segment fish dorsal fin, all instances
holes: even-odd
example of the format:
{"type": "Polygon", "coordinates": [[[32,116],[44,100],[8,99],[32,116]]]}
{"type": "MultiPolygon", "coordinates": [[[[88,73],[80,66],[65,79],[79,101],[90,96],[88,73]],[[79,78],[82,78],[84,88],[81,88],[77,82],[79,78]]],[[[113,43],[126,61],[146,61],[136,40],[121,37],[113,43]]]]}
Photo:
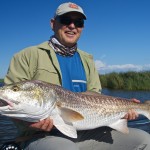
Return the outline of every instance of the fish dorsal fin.
{"type": "Polygon", "coordinates": [[[83,115],[78,112],[68,108],[62,107],[58,107],[60,114],[63,119],[68,122],[73,122],[77,121],[82,120],[84,119],[83,115]]]}
{"type": "Polygon", "coordinates": [[[114,129],[123,133],[128,134],[129,132],[129,130],[127,126],[127,120],[125,119],[122,119],[118,120],[118,121],[113,123],[110,125],[108,126],[114,129]]]}
{"type": "Polygon", "coordinates": [[[59,114],[54,115],[56,116],[51,116],[51,119],[53,119],[53,123],[56,128],[65,135],[72,138],[77,138],[77,132],[74,126],[70,123],[68,123],[64,122],[64,121],[59,114]]]}
{"type": "Polygon", "coordinates": [[[100,96],[100,93],[92,91],[87,91],[85,92],[81,92],[82,95],[95,96],[100,96]]]}

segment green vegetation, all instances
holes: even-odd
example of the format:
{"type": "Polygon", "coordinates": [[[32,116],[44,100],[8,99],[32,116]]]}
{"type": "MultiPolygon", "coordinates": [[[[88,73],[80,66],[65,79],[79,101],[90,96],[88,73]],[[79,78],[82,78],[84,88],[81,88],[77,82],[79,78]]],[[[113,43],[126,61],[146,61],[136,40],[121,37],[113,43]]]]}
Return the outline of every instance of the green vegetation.
{"type": "Polygon", "coordinates": [[[0,82],[4,82],[4,79],[0,79],[0,82]]]}
{"type": "Polygon", "coordinates": [[[103,88],[118,89],[129,90],[150,90],[150,71],[147,71],[143,72],[133,72],[119,73],[115,73],[115,72],[103,75],[100,75],[100,77],[101,83],[103,88]]]}

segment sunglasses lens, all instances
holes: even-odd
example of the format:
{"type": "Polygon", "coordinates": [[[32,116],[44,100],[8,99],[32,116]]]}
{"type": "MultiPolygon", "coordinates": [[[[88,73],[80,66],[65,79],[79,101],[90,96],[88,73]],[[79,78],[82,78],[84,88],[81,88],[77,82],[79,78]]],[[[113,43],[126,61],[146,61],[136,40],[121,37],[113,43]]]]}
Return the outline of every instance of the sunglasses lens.
{"type": "Polygon", "coordinates": [[[71,25],[69,24],[74,23],[75,26],[78,27],[83,27],[84,25],[84,20],[82,19],[76,19],[74,20],[70,18],[64,17],[58,17],[55,19],[61,23],[61,24],[66,25],[71,25]]]}
{"type": "Polygon", "coordinates": [[[84,20],[83,19],[79,19],[75,21],[74,22],[75,26],[78,27],[83,27],[84,25],[84,20]]]}
{"type": "Polygon", "coordinates": [[[70,25],[72,21],[71,19],[67,18],[60,18],[60,23],[66,25],[70,25]]]}

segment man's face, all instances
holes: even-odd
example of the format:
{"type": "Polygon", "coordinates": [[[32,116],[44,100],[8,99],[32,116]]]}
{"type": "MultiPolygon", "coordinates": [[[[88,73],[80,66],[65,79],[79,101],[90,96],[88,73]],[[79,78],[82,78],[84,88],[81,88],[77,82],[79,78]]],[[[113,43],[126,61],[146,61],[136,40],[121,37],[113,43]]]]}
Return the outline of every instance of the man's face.
{"type": "Polygon", "coordinates": [[[84,21],[82,15],[78,13],[74,12],[70,12],[55,19],[52,19],[51,22],[51,26],[54,32],[55,37],[59,40],[60,43],[66,46],[71,47],[76,43],[80,36],[84,26],[84,21]]]}

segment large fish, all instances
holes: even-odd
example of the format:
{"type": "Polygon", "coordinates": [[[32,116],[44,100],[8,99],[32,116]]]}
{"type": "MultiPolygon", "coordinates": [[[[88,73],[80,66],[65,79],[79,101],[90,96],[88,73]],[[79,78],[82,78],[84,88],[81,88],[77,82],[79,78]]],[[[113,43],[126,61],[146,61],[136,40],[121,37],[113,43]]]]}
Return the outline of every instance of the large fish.
{"type": "Polygon", "coordinates": [[[4,86],[0,88],[0,114],[3,115],[23,120],[30,122],[36,122],[45,118],[49,117],[53,119],[54,126],[64,134],[75,139],[77,136],[76,130],[82,130],[93,129],[102,126],[108,126],[119,131],[124,133],[128,133],[127,121],[126,119],[122,119],[125,115],[130,109],[135,109],[138,113],[143,115],[150,119],[150,101],[145,102],[144,104],[138,103],[133,102],[126,99],[108,96],[99,94],[97,95],[86,95],[79,93],[74,93],[64,89],[60,86],[59,86],[41,81],[33,80],[35,81],[25,81],[4,86]]]}

